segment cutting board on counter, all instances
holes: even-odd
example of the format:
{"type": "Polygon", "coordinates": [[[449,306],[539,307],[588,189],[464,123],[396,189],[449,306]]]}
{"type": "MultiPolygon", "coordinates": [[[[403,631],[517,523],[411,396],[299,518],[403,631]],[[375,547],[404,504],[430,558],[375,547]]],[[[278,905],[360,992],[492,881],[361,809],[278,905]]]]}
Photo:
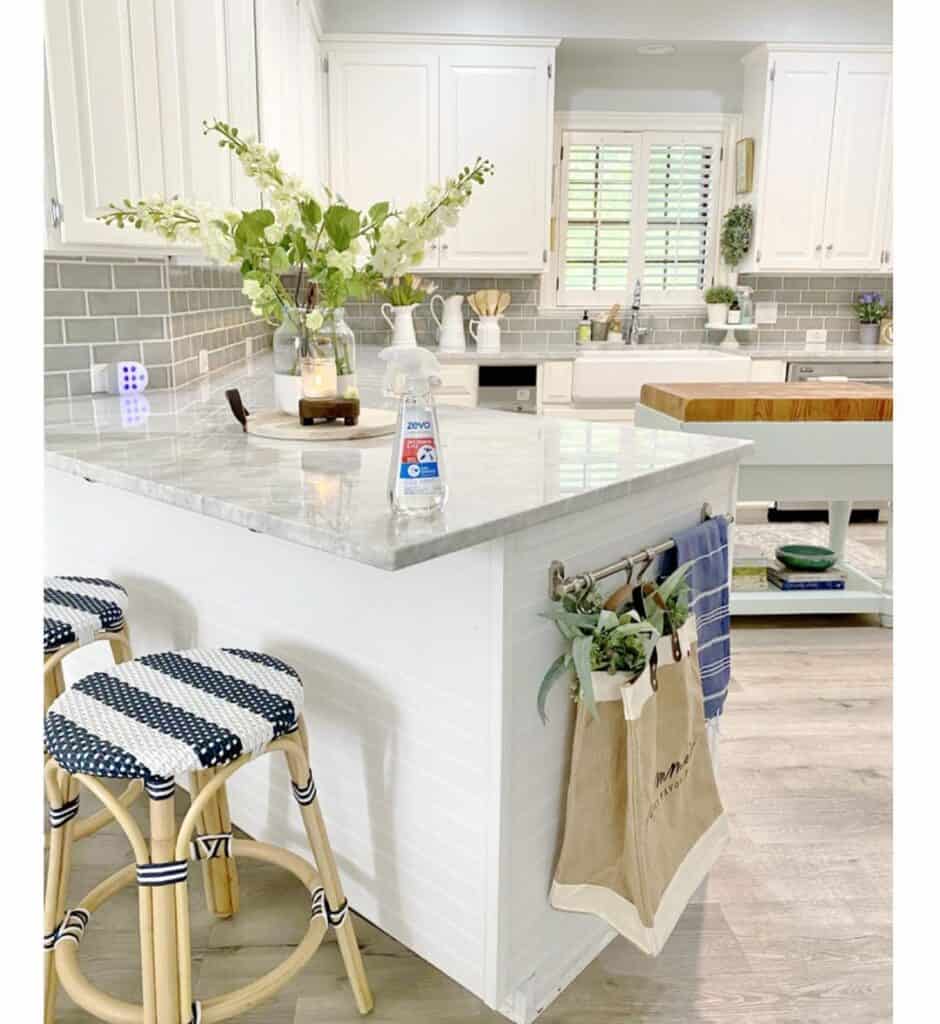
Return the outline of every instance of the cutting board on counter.
{"type": "Polygon", "coordinates": [[[740,422],[759,421],[782,422],[817,421],[891,421],[893,417],[893,393],[891,387],[863,383],[814,381],[786,383],[701,383],[645,384],[641,389],[640,404],[683,422],[740,422]]]}
{"type": "Polygon", "coordinates": [[[340,421],[333,423],[319,423],[307,426],[301,425],[297,416],[274,410],[252,413],[247,417],[246,430],[248,434],[269,439],[314,442],[322,442],[361,439],[388,435],[394,432],[397,413],[393,410],[362,408],[358,424],[349,426],[340,421]]]}

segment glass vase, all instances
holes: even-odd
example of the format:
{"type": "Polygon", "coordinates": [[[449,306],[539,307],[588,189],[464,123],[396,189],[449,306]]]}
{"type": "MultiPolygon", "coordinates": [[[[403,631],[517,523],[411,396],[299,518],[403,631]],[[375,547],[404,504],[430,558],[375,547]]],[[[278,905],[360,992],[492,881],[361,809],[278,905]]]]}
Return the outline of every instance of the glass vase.
{"type": "Polygon", "coordinates": [[[329,340],[335,357],[337,390],[338,396],[344,398],[358,397],[357,366],[357,356],[355,336],[345,319],[345,310],[341,307],[334,310],[324,312],[324,322],[318,334],[329,340]]]}
{"type": "Polygon", "coordinates": [[[297,414],[300,397],[333,397],[337,394],[335,354],[332,337],[322,329],[314,333],[306,325],[306,309],[287,307],[283,312],[282,322],[275,332],[273,337],[275,394],[278,408],[285,413],[297,414]]]}

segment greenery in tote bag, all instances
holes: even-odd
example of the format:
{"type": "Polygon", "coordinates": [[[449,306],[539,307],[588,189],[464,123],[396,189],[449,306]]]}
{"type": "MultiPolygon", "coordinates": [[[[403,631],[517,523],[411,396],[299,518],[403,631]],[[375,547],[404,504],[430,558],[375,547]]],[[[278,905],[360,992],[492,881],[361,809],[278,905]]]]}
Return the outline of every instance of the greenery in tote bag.
{"type": "Polygon", "coordinates": [[[720,240],[721,255],[728,267],[734,267],[738,265],[750,249],[753,229],[753,212],[751,204],[740,204],[730,209],[723,219],[720,240]]]}
{"type": "Polygon", "coordinates": [[[720,304],[731,305],[735,297],[735,293],[730,287],[724,286],[713,286],[706,290],[704,298],[707,305],[720,304]]]}
{"type": "MultiPolygon", "coordinates": [[[[425,198],[398,212],[387,202],[377,202],[363,212],[352,208],[325,186],[318,195],[281,167],[278,153],[259,144],[252,136],[242,136],[237,128],[216,120],[204,123],[204,133],[218,136],[218,145],[235,153],[245,174],[263,193],[266,207],[246,211],[216,209],[204,203],[188,203],[175,196],[113,203],[99,219],[109,224],[154,232],[171,242],[199,242],[213,262],[240,266],[244,293],[251,301],[253,313],[277,325],[299,303],[302,278],[316,286],[316,295],[328,315],[351,298],[365,299],[381,288],[384,279],[395,278],[424,260],[426,245],[457,223],[460,212],[470,199],[474,185],[482,185],[494,166],[481,157],[441,185],[430,186],[425,198]],[[291,297],[282,280],[282,274],[296,274],[296,291],[291,297]]],[[[306,326],[315,332],[323,325],[324,313],[318,308],[306,312],[306,326]]]]}
{"type": "Polygon", "coordinates": [[[545,706],[552,687],[567,672],[571,678],[570,692],[575,703],[583,701],[593,718],[597,716],[591,673],[595,671],[624,672],[632,679],[641,673],[656,642],[669,626],[674,630],[680,629],[689,616],[690,589],[686,577],[691,565],[687,561],[643,597],[643,608],[637,609],[627,602],[616,611],[603,609],[604,600],[595,587],[579,598],[566,595],[559,606],[542,615],[553,620],[570,647],[549,666],[540,684],[536,706],[543,723],[547,721],[545,706]]]}

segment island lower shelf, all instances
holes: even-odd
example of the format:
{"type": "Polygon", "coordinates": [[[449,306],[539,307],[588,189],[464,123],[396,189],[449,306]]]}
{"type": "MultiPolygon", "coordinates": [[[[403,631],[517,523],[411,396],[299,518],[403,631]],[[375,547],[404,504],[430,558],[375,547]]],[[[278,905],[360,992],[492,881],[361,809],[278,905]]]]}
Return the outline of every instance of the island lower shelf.
{"type": "MultiPolygon", "coordinates": [[[[536,715],[536,694],[543,671],[560,651],[560,637],[547,619],[549,565],[556,557],[577,572],[662,540],[699,520],[704,501],[720,515],[735,505],[738,455],[721,464],[674,475],[646,490],[524,528],[394,573],[49,468],[46,472],[47,569],[108,576],[127,586],[133,646],[138,654],[169,648],[234,645],[268,651],[296,667],[304,680],[313,769],[322,807],[351,906],[511,1020],[528,1024],[615,935],[596,917],[555,911],[547,901],[562,823],[573,715],[563,686],[550,699],[547,726],[536,715]]],[[[229,794],[233,821],[251,835],[302,852],[305,836],[278,758],[263,758],[236,774],[229,794]]],[[[102,666],[107,653],[94,644],[66,662],[67,680],[102,666]]]]}

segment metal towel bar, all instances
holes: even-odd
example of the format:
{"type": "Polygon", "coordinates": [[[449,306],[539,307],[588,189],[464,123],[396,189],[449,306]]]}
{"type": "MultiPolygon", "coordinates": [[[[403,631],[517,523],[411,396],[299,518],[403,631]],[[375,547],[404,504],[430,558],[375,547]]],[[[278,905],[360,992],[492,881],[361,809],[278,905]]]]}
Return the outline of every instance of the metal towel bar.
{"type": "MultiPolygon", "coordinates": [[[[633,569],[640,565],[649,565],[658,555],[675,548],[675,541],[671,539],[595,570],[570,577],[566,577],[564,564],[557,560],[551,562],[549,569],[549,595],[552,600],[559,600],[565,595],[589,589],[599,581],[622,572],[627,572],[632,576],[633,569]]],[[[713,517],[710,504],[706,502],[701,510],[702,522],[713,517]]],[[[724,517],[730,522],[734,522],[734,516],[729,514],[724,517]]]]}

